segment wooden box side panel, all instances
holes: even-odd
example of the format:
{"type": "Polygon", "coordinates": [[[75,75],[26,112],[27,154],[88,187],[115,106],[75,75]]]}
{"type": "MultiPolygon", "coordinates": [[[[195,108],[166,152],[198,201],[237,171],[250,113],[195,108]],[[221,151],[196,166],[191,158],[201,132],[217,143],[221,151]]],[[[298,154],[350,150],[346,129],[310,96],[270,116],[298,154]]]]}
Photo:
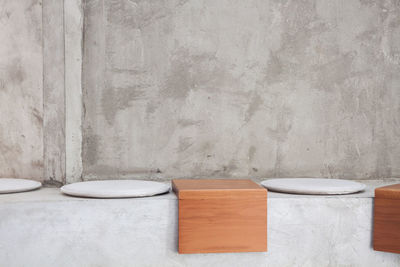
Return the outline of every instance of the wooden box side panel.
{"type": "Polygon", "coordinates": [[[267,198],[256,198],[246,197],[248,198],[226,199],[189,199],[179,200],[179,253],[206,253],[229,252],[254,252],[267,251],[267,198]]]}
{"type": "Polygon", "coordinates": [[[393,184],[395,185],[390,185],[378,188],[375,189],[375,197],[378,198],[392,199],[396,199],[400,200],[400,184],[393,184]]]}
{"type": "Polygon", "coordinates": [[[375,198],[374,203],[374,223],[373,244],[374,250],[385,251],[389,252],[400,253],[400,200],[393,199],[375,198]]]}

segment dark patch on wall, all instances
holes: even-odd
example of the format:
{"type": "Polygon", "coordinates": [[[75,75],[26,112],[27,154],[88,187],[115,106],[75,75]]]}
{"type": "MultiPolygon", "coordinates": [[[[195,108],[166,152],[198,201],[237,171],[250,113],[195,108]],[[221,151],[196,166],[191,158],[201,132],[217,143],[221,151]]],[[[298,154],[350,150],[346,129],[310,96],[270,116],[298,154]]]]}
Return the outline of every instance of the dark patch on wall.
{"type": "Polygon", "coordinates": [[[149,86],[145,85],[139,85],[123,88],[106,88],[103,92],[102,101],[103,113],[109,124],[113,125],[116,114],[119,110],[123,110],[131,106],[133,101],[142,99],[145,95],[145,89],[149,86]]]}
{"type": "Polygon", "coordinates": [[[237,164],[235,160],[230,160],[228,164],[222,164],[221,169],[218,169],[210,172],[209,176],[212,177],[220,178],[223,177],[231,177],[233,172],[237,170],[238,170],[237,164]]]}
{"type": "Polygon", "coordinates": [[[99,158],[99,154],[97,154],[101,151],[99,149],[100,137],[96,134],[94,134],[92,129],[88,128],[90,129],[86,129],[85,134],[83,137],[83,157],[88,164],[93,165],[97,164],[99,158]]]}
{"type": "Polygon", "coordinates": [[[173,60],[171,64],[171,69],[170,73],[166,79],[164,87],[162,91],[162,96],[164,97],[177,99],[182,98],[186,98],[189,92],[195,86],[191,78],[192,75],[190,71],[191,63],[185,60],[186,58],[181,59],[173,60]]]}
{"type": "Polygon", "coordinates": [[[285,142],[288,137],[288,135],[292,127],[293,115],[293,114],[289,107],[285,106],[284,107],[280,107],[277,112],[275,122],[274,121],[275,126],[274,128],[268,127],[267,130],[267,135],[272,139],[277,141],[278,142],[285,142]]]}
{"type": "Polygon", "coordinates": [[[7,71],[7,75],[6,76],[8,81],[9,81],[16,85],[19,84],[20,84],[25,80],[26,76],[26,74],[23,66],[20,59],[14,59],[10,65],[6,67],[7,71]]]}
{"type": "Polygon", "coordinates": [[[264,102],[261,96],[256,93],[254,93],[248,105],[248,107],[245,116],[245,122],[249,122],[250,120],[253,116],[259,109],[260,107],[264,102]]]}
{"type": "Polygon", "coordinates": [[[277,82],[278,82],[282,79],[281,74],[288,71],[284,69],[284,67],[277,54],[270,52],[270,58],[267,65],[266,72],[264,80],[266,81],[270,84],[277,82]]]}
{"type": "Polygon", "coordinates": [[[156,22],[174,14],[177,10],[179,8],[188,2],[188,0],[184,0],[174,1],[169,2],[164,0],[152,0],[151,2],[139,0],[109,0],[107,6],[107,12],[108,14],[107,19],[110,23],[121,26],[142,29],[156,22]]]}
{"type": "Polygon", "coordinates": [[[193,142],[192,138],[188,137],[183,137],[179,138],[179,144],[177,153],[178,152],[183,152],[187,150],[192,146],[194,142],[193,142]]]}
{"type": "Polygon", "coordinates": [[[154,101],[151,101],[147,103],[146,108],[146,114],[149,115],[155,113],[157,109],[160,104],[161,103],[158,103],[154,101]]]}
{"type": "Polygon", "coordinates": [[[31,166],[35,168],[43,168],[44,166],[43,161],[39,160],[35,160],[37,161],[31,161],[31,166]]]}
{"type": "Polygon", "coordinates": [[[47,180],[43,182],[43,185],[46,187],[52,187],[59,188],[63,186],[65,184],[63,183],[62,182],[51,179],[49,180],[47,180]]]}
{"type": "Polygon", "coordinates": [[[193,55],[186,49],[178,49],[172,56],[170,71],[165,80],[164,86],[161,91],[161,96],[164,97],[176,99],[182,99],[186,98],[191,90],[204,90],[212,92],[217,92],[216,90],[231,79],[227,74],[223,66],[223,62],[217,59],[216,55],[211,53],[205,53],[197,55],[193,55]]]}
{"type": "Polygon", "coordinates": [[[254,158],[256,151],[257,150],[255,146],[250,146],[249,149],[248,153],[249,157],[249,161],[252,162],[254,158]]]}
{"type": "Polygon", "coordinates": [[[181,119],[179,120],[178,121],[178,125],[180,125],[182,127],[188,127],[198,125],[202,123],[202,121],[197,120],[181,119]]]}
{"type": "Polygon", "coordinates": [[[39,111],[35,108],[32,109],[32,114],[36,121],[36,125],[37,124],[39,128],[41,128],[43,124],[43,118],[41,112],[39,111]]]}

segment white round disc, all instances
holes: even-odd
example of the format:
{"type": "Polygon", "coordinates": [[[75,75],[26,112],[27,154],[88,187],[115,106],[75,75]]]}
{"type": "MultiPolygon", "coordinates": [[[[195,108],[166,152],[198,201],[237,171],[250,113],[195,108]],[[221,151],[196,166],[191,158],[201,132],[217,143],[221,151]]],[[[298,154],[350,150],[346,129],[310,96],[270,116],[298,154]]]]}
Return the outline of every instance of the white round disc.
{"type": "Polygon", "coordinates": [[[361,191],[365,189],[365,185],[360,183],[348,180],[337,179],[321,178],[283,178],[279,179],[271,179],[260,182],[263,186],[272,191],[287,193],[301,194],[320,195],[343,194],[348,194],[357,192],[361,191]]]}
{"type": "Polygon", "coordinates": [[[103,180],[101,181],[94,181],[80,182],[67,185],[61,187],[61,191],[67,195],[83,197],[100,198],[121,198],[142,197],[151,196],[164,193],[169,191],[170,187],[163,183],[155,182],[151,181],[133,180],[103,180]]]}
{"type": "Polygon", "coordinates": [[[42,183],[35,181],[26,179],[6,178],[0,178],[0,193],[12,193],[23,192],[33,190],[41,187],[42,183]]]}

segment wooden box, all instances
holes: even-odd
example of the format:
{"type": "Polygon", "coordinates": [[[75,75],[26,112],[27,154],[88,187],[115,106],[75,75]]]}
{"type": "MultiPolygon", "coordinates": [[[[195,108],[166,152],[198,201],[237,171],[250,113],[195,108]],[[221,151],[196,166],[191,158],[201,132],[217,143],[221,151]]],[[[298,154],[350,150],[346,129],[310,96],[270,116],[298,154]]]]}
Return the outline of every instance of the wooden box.
{"type": "Polygon", "coordinates": [[[374,250],[398,253],[400,253],[400,184],[378,188],[375,190],[374,209],[374,223],[373,244],[374,250]]]}
{"type": "Polygon", "coordinates": [[[232,252],[256,252],[267,251],[267,190],[260,186],[250,180],[195,180],[181,179],[172,181],[173,189],[179,200],[179,253],[209,253],[232,252]]]}

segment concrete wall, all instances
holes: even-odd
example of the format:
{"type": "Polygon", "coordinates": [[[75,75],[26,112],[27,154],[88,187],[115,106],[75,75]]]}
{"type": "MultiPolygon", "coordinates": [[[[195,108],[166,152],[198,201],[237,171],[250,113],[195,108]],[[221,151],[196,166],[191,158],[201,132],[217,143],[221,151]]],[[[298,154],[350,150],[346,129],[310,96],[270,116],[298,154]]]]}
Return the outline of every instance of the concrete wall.
{"type": "Polygon", "coordinates": [[[84,4],[83,91],[84,101],[83,136],[83,175],[85,179],[133,177],[160,179],[175,177],[278,177],[315,176],[346,178],[375,178],[400,176],[400,9],[400,1],[320,0],[292,1],[276,1],[254,0],[248,1],[168,0],[146,1],[111,0],[86,0],[84,4]]]}
{"type": "Polygon", "coordinates": [[[43,158],[43,67],[42,44],[42,10],[41,1],[33,0],[22,1],[6,0],[0,0],[0,103],[0,177],[29,177],[42,180],[44,167],[43,158]]]}
{"type": "Polygon", "coordinates": [[[57,183],[65,182],[65,162],[64,75],[64,40],[63,1],[43,0],[16,1],[0,0],[0,23],[0,148],[0,177],[13,177],[26,178],[57,183]]]}
{"type": "Polygon", "coordinates": [[[122,178],[166,179],[173,177],[251,177],[320,176],[346,178],[400,177],[400,74],[400,5],[398,1],[321,0],[293,1],[194,1],[160,0],[155,1],[99,0],[46,0],[14,1],[0,0],[0,149],[0,176],[25,177],[64,183],[83,179],[122,178]]]}
{"type": "Polygon", "coordinates": [[[64,30],[64,4],[62,0],[42,0],[43,10],[43,14],[42,18],[43,24],[43,81],[44,121],[43,125],[44,129],[44,171],[43,176],[45,180],[66,183],[65,158],[65,150],[66,145],[65,138],[65,67],[64,60],[65,56],[64,49],[65,45],[64,30]]]}

